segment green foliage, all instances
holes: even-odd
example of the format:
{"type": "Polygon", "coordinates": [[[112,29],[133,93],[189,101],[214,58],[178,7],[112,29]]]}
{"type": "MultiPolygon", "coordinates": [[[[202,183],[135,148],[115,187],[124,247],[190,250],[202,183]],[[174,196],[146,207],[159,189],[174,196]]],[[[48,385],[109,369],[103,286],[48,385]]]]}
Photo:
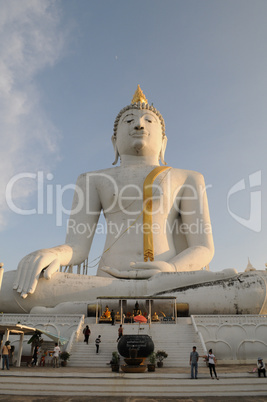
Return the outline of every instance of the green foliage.
{"type": "Polygon", "coordinates": [[[42,333],[39,331],[37,329],[27,343],[29,344],[33,344],[40,345],[43,341],[42,337],[42,333]]]}
{"type": "Polygon", "coordinates": [[[70,354],[67,352],[65,351],[60,354],[60,359],[64,361],[66,361],[70,358],[70,354]]]}
{"type": "Polygon", "coordinates": [[[152,352],[148,357],[150,364],[155,364],[156,362],[156,353],[154,352],[152,352]]]}
{"type": "Polygon", "coordinates": [[[168,357],[168,355],[165,351],[161,350],[163,351],[158,350],[156,353],[156,359],[161,362],[166,358],[168,357]]]}
{"type": "Polygon", "coordinates": [[[119,364],[119,356],[118,352],[114,351],[113,353],[112,351],[112,357],[111,364],[119,364]]]}

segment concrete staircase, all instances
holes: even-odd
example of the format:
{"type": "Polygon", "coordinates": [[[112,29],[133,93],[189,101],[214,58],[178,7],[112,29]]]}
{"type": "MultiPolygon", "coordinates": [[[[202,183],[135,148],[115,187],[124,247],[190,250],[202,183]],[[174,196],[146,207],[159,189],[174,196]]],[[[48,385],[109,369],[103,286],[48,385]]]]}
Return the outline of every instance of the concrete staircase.
{"type": "MultiPolygon", "coordinates": [[[[146,334],[152,337],[155,347],[155,351],[160,350],[164,350],[168,353],[168,357],[164,362],[164,367],[188,367],[189,361],[189,356],[193,345],[196,345],[200,355],[204,354],[202,347],[189,318],[179,318],[177,324],[168,323],[155,323],[150,325],[128,324],[123,325],[124,331],[124,335],[129,334],[146,334]]],[[[88,324],[91,330],[91,334],[88,345],[83,342],[83,334],[81,334],[79,340],[73,346],[71,352],[71,357],[68,363],[68,367],[105,367],[110,362],[113,351],[117,351],[117,340],[119,324],[113,326],[109,324],[88,324]],[[99,354],[96,354],[95,341],[98,335],[101,335],[101,341],[99,354]]],[[[199,366],[204,365],[203,359],[200,359],[199,366]]]]}

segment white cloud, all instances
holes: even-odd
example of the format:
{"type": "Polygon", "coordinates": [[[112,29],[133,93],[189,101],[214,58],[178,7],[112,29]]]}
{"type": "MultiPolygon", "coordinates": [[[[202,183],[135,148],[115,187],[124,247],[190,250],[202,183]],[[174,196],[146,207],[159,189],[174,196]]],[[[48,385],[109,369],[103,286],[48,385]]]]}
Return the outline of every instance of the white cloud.
{"type": "MultiPolygon", "coordinates": [[[[0,227],[6,224],[8,208],[5,201],[5,189],[8,182],[14,174],[26,171],[34,172],[39,169],[47,169],[48,165],[57,155],[57,143],[59,134],[51,121],[47,118],[43,109],[35,80],[37,73],[44,69],[53,66],[62,56],[66,37],[60,28],[60,2],[51,0],[0,0],[0,97],[0,227]]],[[[33,190],[30,185],[23,185],[14,197],[28,197],[33,190]]]]}

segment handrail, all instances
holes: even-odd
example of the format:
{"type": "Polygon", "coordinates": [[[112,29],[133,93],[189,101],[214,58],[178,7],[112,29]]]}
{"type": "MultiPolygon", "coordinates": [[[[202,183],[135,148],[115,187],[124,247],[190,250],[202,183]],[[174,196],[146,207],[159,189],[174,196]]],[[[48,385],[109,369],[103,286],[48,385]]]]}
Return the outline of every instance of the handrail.
{"type": "Polygon", "coordinates": [[[69,353],[70,353],[71,350],[74,342],[78,337],[82,327],[84,324],[84,315],[82,315],[76,330],[72,332],[72,334],[70,338],[66,348],[65,351],[69,353]]]}
{"type": "Polygon", "coordinates": [[[72,348],[76,332],[78,331],[76,330],[74,331],[73,331],[71,336],[68,342],[67,346],[65,350],[66,352],[70,353],[70,352],[72,348]]]}
{"type": "Polygon", "coordinates": [[[195,321],[195,319],[193,315],[191,315],[191,317],[192,323],[196,333],[199,337],[201,344],[205,354],[205,355],[209,354],[207,352],[207,350],[202,334],[198,329],[197,325],[195,321]]]}

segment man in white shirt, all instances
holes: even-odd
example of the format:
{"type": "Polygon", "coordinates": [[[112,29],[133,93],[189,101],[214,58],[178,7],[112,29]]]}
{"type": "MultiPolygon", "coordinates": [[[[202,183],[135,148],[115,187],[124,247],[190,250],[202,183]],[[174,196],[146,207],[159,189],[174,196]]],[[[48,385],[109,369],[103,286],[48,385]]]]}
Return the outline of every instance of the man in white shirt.
{"type": "Polygon", "coordinates": [[[59,367],[59,362],[60,346],[59,348],[58,343],[55,343],[53,358],[53,367],[56,368],[54,367],[59,367]]]}

